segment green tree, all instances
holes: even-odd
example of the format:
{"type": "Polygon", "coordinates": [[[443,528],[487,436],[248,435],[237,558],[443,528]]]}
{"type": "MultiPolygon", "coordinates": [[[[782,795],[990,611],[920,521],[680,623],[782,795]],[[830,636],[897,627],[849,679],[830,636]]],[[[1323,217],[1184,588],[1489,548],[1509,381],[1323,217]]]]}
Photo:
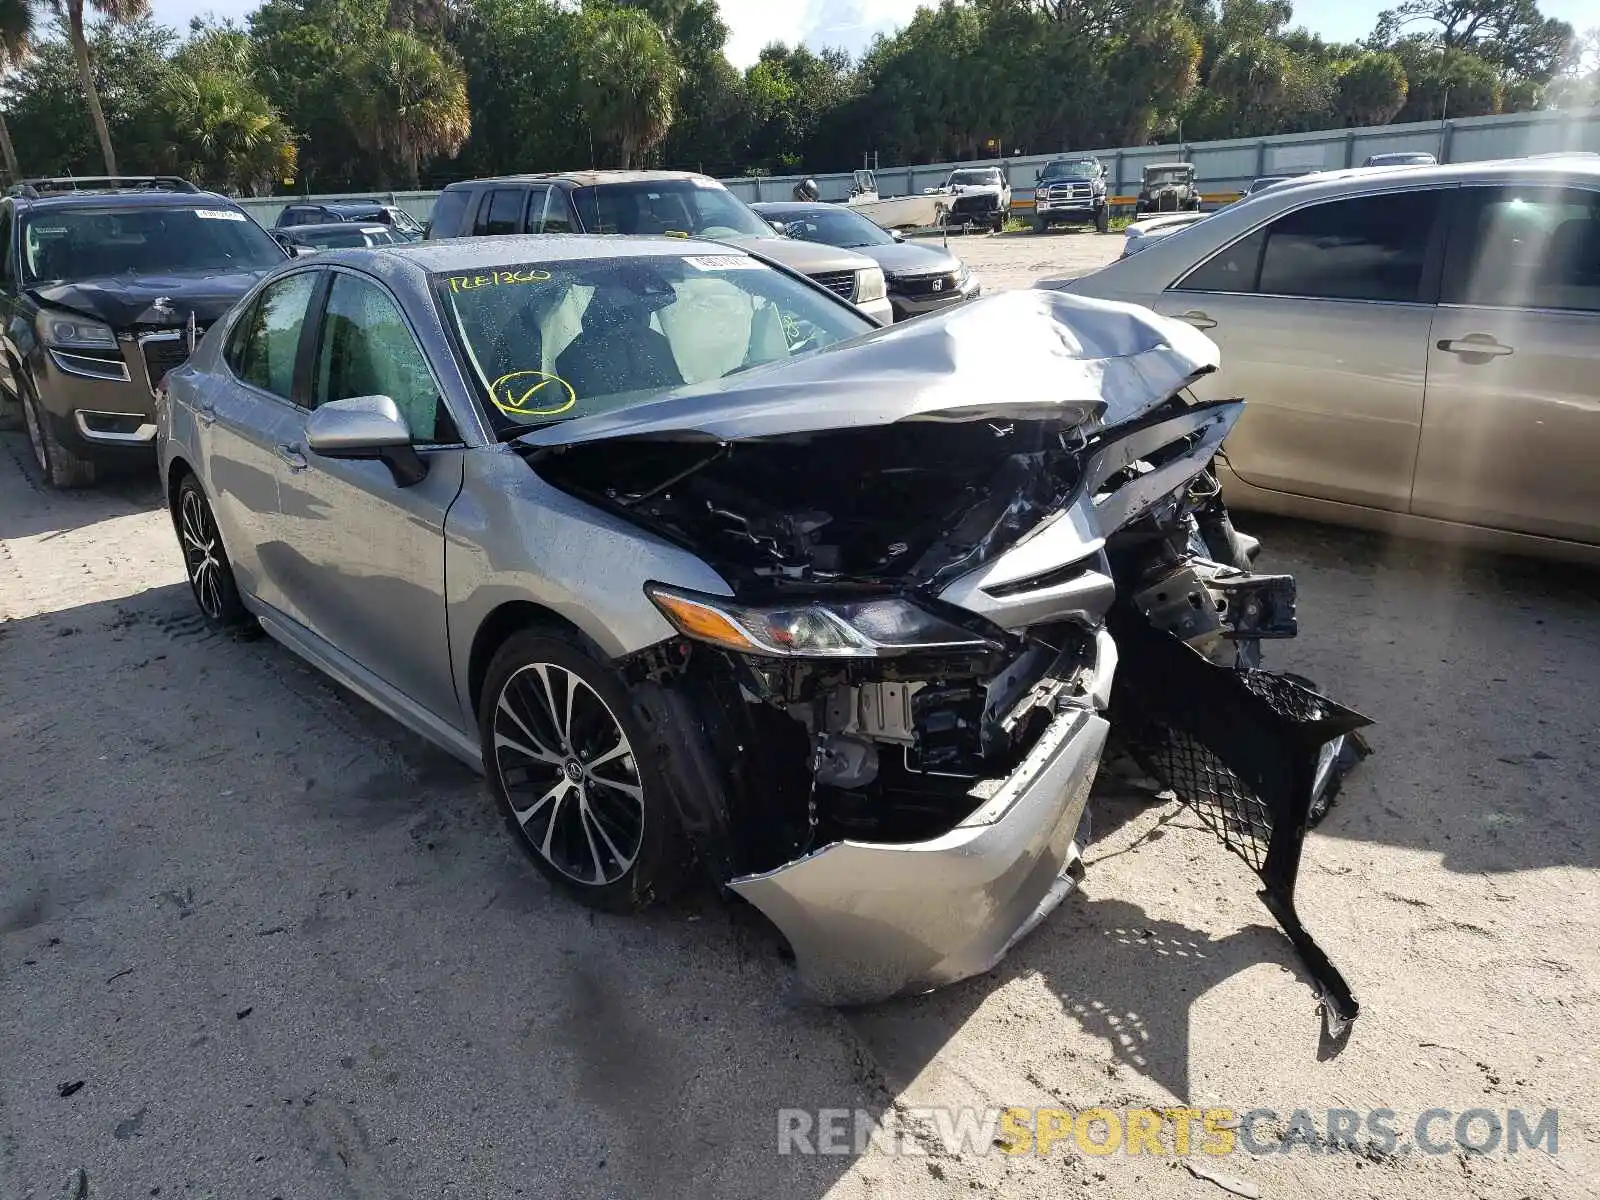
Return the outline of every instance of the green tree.
{"type": "MultiPolygon", "coordinates": [[[[35,32],[35,15],[32,0],[0,0],[0,76],[8,79],[15,68],[27,60],[31,53],[35,32]]],[[[20,178],[19,165],[9,129],[0,112],[0,148],[8,178],[14,182],[20,178]]]]}
{"type": "Polygon", "coordinates": [[[185,70],[176,68],[168,72],[160,98],[172,135],[171,168],[184,176],[204,180],[208,185],[253,195],[270,194],[274,180],[294,177],[297,149],[293,133],[247,76],[213,69],[185,70]]]}
{"type": "Polygon", "coordinates": [[[1348,126],[1368,126],[1385,124],[1393,120],[1404,106],[1409,91],[1405,65],[1396,54],[1384,51],[1371,51],[1345,62],[1339,69],[1334,107],[1342,123],[1348,126]]]}
{"type": "MultiPolygon", "coordinates": [[[[103,109],[95,75],[85,23],[86,0],[49,0],[65,18],[80,83],[101,150],[107,175],[117,175],[117,163],[109,127],[103,109]]],[[[125,24],[149,15],[149,0],[87,0],[88,9],[112,24],[125,24]]]]}
{"type": "Polygon", "coordinates": [[[681,72],[663,33],[647,14],[637,9],[598,7],[586,12],[585,48],[581,68],[580,94],[596,139],[614,149],[624,170],[661,143],[672,126],[681,72]]]}
{"type": "Polygon", "coordinates": [[[1405,65],[1408,84],[1407,99],[1397,118],[1401,121],[1431,121],[1445,118],[1490,115],[1502,111],[1504,88],[1500,71],[1492,64],[1470,51],[1448,48],[1438,48],[1420,40],[1407,40],[1397,44],[1393,50],[1405,65]]]}
{"type": "Polygon", "coordinates": [[[472,131],[464,70],[453,58],[410,31],[388,29],[353,50],[342,64],[342,112],[357,143],[397,168],[408,187],[419,187],[421,160],[438,156],[455,157],[472,131]]]}
{"type": "Polygon", "coordinates": [[[1380,14],[1374,36],[1375,44],[1391,45],[1410,31],[1438,49],[1469,52],[1511,76],[1547,83],[1561,66],[1574,40],[1574,29],[1565,22],[1544,17],[1535,0],[1408,0],[1380,14]]]}

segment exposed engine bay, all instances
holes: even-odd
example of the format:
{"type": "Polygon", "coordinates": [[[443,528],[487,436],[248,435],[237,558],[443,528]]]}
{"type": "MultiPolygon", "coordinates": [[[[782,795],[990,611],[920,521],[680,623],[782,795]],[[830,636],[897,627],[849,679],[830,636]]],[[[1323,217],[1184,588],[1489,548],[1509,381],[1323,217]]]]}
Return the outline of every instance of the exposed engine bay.
{"type": "Polygon", "coordinates": [[[544,482],[701,561],[726,585],[718,594],[651,579],[643,590],[673,634],[620,660],[639,720],[652,734],[676,815],[714,880],[758,907],[789,940],[803,983],[822,1000],[859,1003],[936,986],[986,970],[1069,894],[1079,874],[1084,811],[1108,738],[1193,811],[1262,878],[1262,896],[1314,974],[1330,1033],[1342,1032],[1359,1009],[1349,987],[1298,922],[1292,895],[1305,829],[1355,754],[1364,718],[1322,697],[1305,681],[1260,670],[1262,643],[1296,635],[1294,579],[1254,571],[1255,543],[1234,530],[1211,468],[1244,403],[1193,401],[1187,385],[1218,366],[1217,347],[1189,327],[1137,308],[1048,293],[1000,296],[628,411],[529,435],[517,447],[544,482]]]}

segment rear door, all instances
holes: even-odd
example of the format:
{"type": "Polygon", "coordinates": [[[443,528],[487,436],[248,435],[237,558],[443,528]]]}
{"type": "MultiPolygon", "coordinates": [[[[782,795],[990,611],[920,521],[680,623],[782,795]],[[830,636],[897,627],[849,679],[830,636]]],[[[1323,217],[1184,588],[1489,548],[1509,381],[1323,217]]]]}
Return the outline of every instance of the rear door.
{"type": "Polygon", "coordinates": [[[310,360],[309,410],[333,400],[369,395],[389,395],[406,417],[429,472],[421,482],[401,488],[382,461],[323,458],[306,448],[303,412],[294,435],[295,462],[280,475],[283,539],[292,552],[293,568],[284,581],[291,618],[427,710],[441,716],[457,712],[446,634],[444,582],[444,520],[461,487],[465,451],[440,387],[398,302],[386,288],[367,276],[335,268],[310,360]]]}
{"type": "Polygon", "coordinates": [[[1226,444],[1230,466],[1244,481],[1266,489],[1403,512],[1408,508],[1422,419],[1428,338],[1437,291],[1443,232],[1443,189],[1424,189],[1327,200],[1290,211],[1217,253],[1161,295],[1157,308],[1205,330],[1222,348],[1222,370],[1202,380],[1195,390],[1206,400],[1243,396],[1248,406],[1226,444]]]}
{"type": "Polygon", "coordinates": [[[1413,507],[1418,515],[1592,543],[1600,542],[1600,473],[1594,465],[1600,450],[1600,189],[1575,186],[1470,186],[1461,191],[1449,242],[1441,302],[1433,322],[1427,392],[1413,507]]]}

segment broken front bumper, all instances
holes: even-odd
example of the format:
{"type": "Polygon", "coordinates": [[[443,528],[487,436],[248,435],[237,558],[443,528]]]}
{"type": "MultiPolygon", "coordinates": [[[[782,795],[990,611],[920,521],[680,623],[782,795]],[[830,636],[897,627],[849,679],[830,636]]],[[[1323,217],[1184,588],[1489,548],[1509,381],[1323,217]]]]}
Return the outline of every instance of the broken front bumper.
{"type": "Polygon", "coordinates": [[[1116,660],[1115,645],[1104,631],[1097,637],[1094,676],[1079,696],[1065,703],[1018,767],[999,782],[960,825],[931,841],[901,844],[838,841],[773,871],[733,879],[731,888],[762,911],[789,940],[804,987],[820,1001],[835,1004],[866,1003],[927,990],[986,971],[1058,905],[1076,885],[1068,869],[1076,855],[1074,839],[1107,736],[1108,723],[1098,712],[1107,702],[1116,660]]]}

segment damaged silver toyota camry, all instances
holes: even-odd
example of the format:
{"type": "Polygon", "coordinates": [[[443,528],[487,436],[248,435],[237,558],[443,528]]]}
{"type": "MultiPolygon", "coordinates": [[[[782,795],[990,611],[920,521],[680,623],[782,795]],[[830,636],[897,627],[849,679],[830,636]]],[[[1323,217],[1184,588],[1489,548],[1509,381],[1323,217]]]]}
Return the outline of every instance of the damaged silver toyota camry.
{"type": "Polygon", "coordinates": [[[158,444],[176,532],[199,608],[219,627],[252,623],[484,773],[537,867],[585,904],[627,910],[665,896],[698,871],[762,911],[791,944],[802,981],[822,1001],[852,1004],[935,987],[989,969],[1075,886],[1085,805],[1109,739],[1184,801],[1262,877],[1262,897],[1308,964],[1336,1030],[1356,1015],[1355,997],[1297,920],[1292,895],[1305,828],[1353,755],[1362,719],[1297,679],[1260,669],[1261,642],[1295,634],[1294,580],[1253,571],[1254,543],[1233,529],[1210,469],[1243,404],[1193,402],[1186,387],[1217,366],[1217,347],[1195,330],[1142,309],[1040,291],[1005,294],[881,330],[822,287],[736,248],[681,239],[491,238],[329,254],[281,268],[211,330],[160,391],[158,444]]]}

